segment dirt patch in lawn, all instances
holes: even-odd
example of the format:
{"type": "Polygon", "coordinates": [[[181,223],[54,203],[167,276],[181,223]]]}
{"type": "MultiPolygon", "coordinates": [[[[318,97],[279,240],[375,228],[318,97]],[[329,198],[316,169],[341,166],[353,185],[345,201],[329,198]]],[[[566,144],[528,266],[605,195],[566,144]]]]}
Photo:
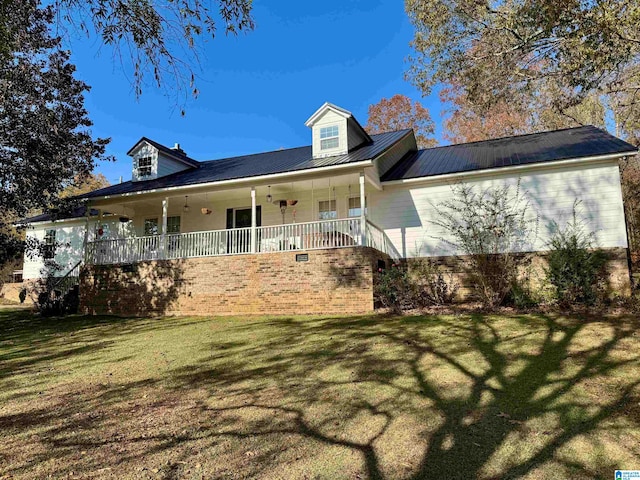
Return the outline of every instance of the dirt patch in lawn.
{"type": "Polygon", "coordinates": [[[28,312],[0,312],[0,477],[15,478],[338,478],[407,479],[430,478],[598,478],[611,476],[615,468],[636,468],[640,452],[640,338],[637,319],[630,317],[564,317],[552,315],[485,315],[333,318],[115,319],[84,317],[44,320],[29,316],[28,312]]]}

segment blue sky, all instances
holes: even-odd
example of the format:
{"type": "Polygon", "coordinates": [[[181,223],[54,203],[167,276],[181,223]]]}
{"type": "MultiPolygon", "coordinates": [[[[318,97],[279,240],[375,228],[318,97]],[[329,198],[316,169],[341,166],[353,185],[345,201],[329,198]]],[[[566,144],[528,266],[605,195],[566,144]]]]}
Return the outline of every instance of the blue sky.
{"type": "Polygon", "coordinates": [[[72,60],[78,68],[78,77],[93,87],[86,99],[86,106],[94,123],[94,136],[113,138],[108,151],[118,159],[115,163],[103,163],[97,168],[114,184],[122,174],[125,180],[130,179],[130,159],[125,153],[143,135],[169,146],[177,141],[192,158],[204,160],[310,144],[310,130],[304,126],[305,120],[326,100],[352,111],[361,124],[366,123],[368,106],[398,92],[420,101],[430,110],[437,125],[437,135],[442,144],[439,121],[442,107],[436,95],[425,98],[405,79],[412,29],[404,10],[403,2],[388,0],[326,0],[322,2],[278,1],[269,2],[256,0],[254,4],[255,31],[237,37],[220,35],[205,45],[202,52],[197,84],[201,95],[186,104],[186,116],[181,116],[173,101],[151,87],[145,89],[141,98],[136,100],[130,83],[117,64],[112,61],[112,52],[94,40],[71,40],[72,60]]]}

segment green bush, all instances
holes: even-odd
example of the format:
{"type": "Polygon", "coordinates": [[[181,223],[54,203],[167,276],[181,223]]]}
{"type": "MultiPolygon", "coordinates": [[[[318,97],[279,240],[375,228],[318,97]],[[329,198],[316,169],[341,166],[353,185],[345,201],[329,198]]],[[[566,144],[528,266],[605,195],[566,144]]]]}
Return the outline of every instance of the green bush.
{"type": "Polygon", "coordinates": [[[411,277],[406,268],[399,264],[394,264],[389,268],[385,269],[379,268],[376,281],[374,285],[374,295],[377,303],[381,306],[392,310],[397,313],[407,309],[415,308],[416,304],[415,299],[415,286],[411,277]]]}
{"type": "Polygon", "coordinates": [[[476,186],[461,184],[452,186],[452,199],[433,206],[438,216],[432,223],[439,228],[443,235],[435,237],[451,247],[455,253],[467,256],[466,275],[475,292],[476,296],[486,307],[491,308],[504,304],[517,280],[519,270],[526,259],[519,252],[529,251],[537,234],[538,217],[530,211],[530,206],[525,193],[521,191],[519,180],[516,186],[507,185],[490,187],[480,191],[476,186]]]}
{"type": "Polygon", "coordinates": [[[392,264],[391,268],[378,270],[374,291],[376,302],[381,306],[399,312],[409,309],[435,305],[442,305],[452,303],[460,286],[451,279],[446,277],[440,268],[425,260],[419,260],[414,263],[410,269],[404,264],[392,264]]]}
{"type": "Polygon", "coordinates": [[[606,283],[606,268],[607,256],[605,252],[595,247],[594,232],[586,232],[584,225],[576,219],[575,205],[573,219],[565,228],[559,228],[556,223],[554,233],[549,243],[550,250],[546,272],[547,278],[553,287],[555,299],[562,305],[568,306],[578,304],[592,305],[602,298],[606,283]]]}

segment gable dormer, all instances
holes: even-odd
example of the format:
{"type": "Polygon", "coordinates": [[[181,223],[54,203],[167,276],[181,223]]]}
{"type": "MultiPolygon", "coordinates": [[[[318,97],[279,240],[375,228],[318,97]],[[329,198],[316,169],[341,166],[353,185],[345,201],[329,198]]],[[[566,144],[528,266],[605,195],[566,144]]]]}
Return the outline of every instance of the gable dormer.
{"type": "Polygon", "coordinates": [[[156,179],[177,172],[198,167],[198,162],[188,157],[177,143],[172,149],[144,137],[133,146],[127,154],[132,157],[132,181],[142,181],[156,179]]]}
{"type": "Polygon", "coordinates": [[[326,102],[304,124],[312,129],[312,149],[314,158],[318,158],[341,155],[345,154],[361,145],[372,141],[370,137],[349,111],[330,103],[326,102]]]}

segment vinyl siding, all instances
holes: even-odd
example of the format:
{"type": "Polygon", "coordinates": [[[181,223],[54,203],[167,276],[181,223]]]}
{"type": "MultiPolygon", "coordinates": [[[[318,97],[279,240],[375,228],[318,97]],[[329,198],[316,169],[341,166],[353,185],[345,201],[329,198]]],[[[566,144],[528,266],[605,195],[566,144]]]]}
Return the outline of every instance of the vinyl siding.
{"type": "MultiPolygon", "coordinates": [[[[282,225],[282,216],[277,201],[281,199],[291,198],[299,200],[295,207],[288,207],[285,214],[285,220],[287,224],[293,223],[293,211],[296,211],[296,223],[310,222],[318,220],[318,202],[335,198],[339,218],[347,218],[349,191],[348,187],[336,187],[335,193],[326,188],[309,191],[295,191],[285,195],[274,195],[274,200],[272,204],[267,203],[263,195],[257,196],[257,205],[261,205],[262,213],[262,226],[282,225]]],[[[184,199],[169,199],[168,216],[181,216],[181,233],[201,231],[220,230],[226,229],[226,211],[230,208],[238,209],[251,207],[251,198],[248,191],[246,199],[238,198],[231,200],[219,202],[204,202],[189,198],[190,212],[184,213],[182,209],[184,199]],[[200,213],[203,207],[210,208],[213,212],[209,215],[200,213]]],[[[144,219],[157,217],[161,222],[162,211],[160,200],[156,208],[150,208],[144,211],[138,210],[132,224],[137,236],[144,236],[144,219]]],[[[359,186],[355,183],[351,188],[351,196],[359,196],[359,186]]],[[[367,185],[367,196],[370,189],[367,185]]]]}
{"type": "MultiPolygon", "coordinates": [[[[538,233],[526,250],[546,250],[555,223],[563,227],[571,219],[574,201],[579,200],[578,216],[594,234],[599,247],[627,247],[626,231],[618,166],[614,164],[600,166],[583,166],[559,170],[548,169],[521,175],[520,185],[530,203],[531,222],[538,220],[538,233]]],[[[370,218],[384,230],[403,257],[454,255],[460,253],[444,241],[451,237],[433,223],[436,214],[434,206],[453,198],[451,184],[385,186],[382,192],[372,192],[370,203],[370,218]]],[[[502,175],[467,181],[480,190],[491,186],[516,185],[519,177],[512,175],[502,175]]]]}
{"type": "Polygon", "coordinates": [[[132,156],[132,180],[135,181],[148,180],[157,178],[158,174],[158,150],[150,145],[144,143],[132,156]],[[152,160],[151,171],[151,175],[149,176],[139,177],[137,168],[138,164],[138,159],[146,156],[150,156],[152,160]]]}
{"type": "Polygon", "coordinates": [[[346,154],[348,151],[347,136],[347,120],[342,116],[328,109],[316,122],[312,128],[312,142],[313,156],[314,158],[346,154]],[[339,146],[336,148],[321,150],[321,143],[320,132],[323,127],[333,126],[334,125],[338,126],[339,134],[339,146]]]}
{"type": "MultiPolygon", "coordinates": [[[[80,223],[72,225],[60,226],[52,225],[38,226],[27,231],[27,237],[35,238],[41,242],[44,238],[47,230],[56,230],[56,243],[59,244],[55,253],[55,261],[63,268],[54,276],[61,276],[67,273],[83,256],[82,250],[84,241],[85,225],[80,223]]],[[[25,253],[23,269],[23,277],[26,279],[34,279],[44,277],[47,273],[43,258],[39,257],[35,257],[31,258],[25,253]]]]}
{"type": "Polygon", "coordinates": [[[188,169],[189,167],[183,163],[172,159],[160,153],[158,154],[157,169],[157,177],[161,177],[165,176],[181,171],[188,169]]]}
{"type": "MultiPolygon", "coordinates": [[[[42,224],[29,228],[26,233],[27,237],[34,238],[40,241],[44,239],[47,230],[56,230],[56,241],[57,245],[54,261],[63,268],[54,276],[63,276],[79,261],[83,258],[83,247],[85,231],[85,220],[78,220],[73,222],[42,224]]],[[[89,224],[89,241],[96,239],[121,238],[134,235],[130,227],[133,223],[123,224],[112,218],[106,218],[101,222],[93,219],[89,224]],[[103,225],[103,236],[98,236],[99,225],[103,225]]],[[[23,277],[27,279],[37,279],[47,275],[44,259],[40,257],[30,257],[24,254],[23,277]]]]}

